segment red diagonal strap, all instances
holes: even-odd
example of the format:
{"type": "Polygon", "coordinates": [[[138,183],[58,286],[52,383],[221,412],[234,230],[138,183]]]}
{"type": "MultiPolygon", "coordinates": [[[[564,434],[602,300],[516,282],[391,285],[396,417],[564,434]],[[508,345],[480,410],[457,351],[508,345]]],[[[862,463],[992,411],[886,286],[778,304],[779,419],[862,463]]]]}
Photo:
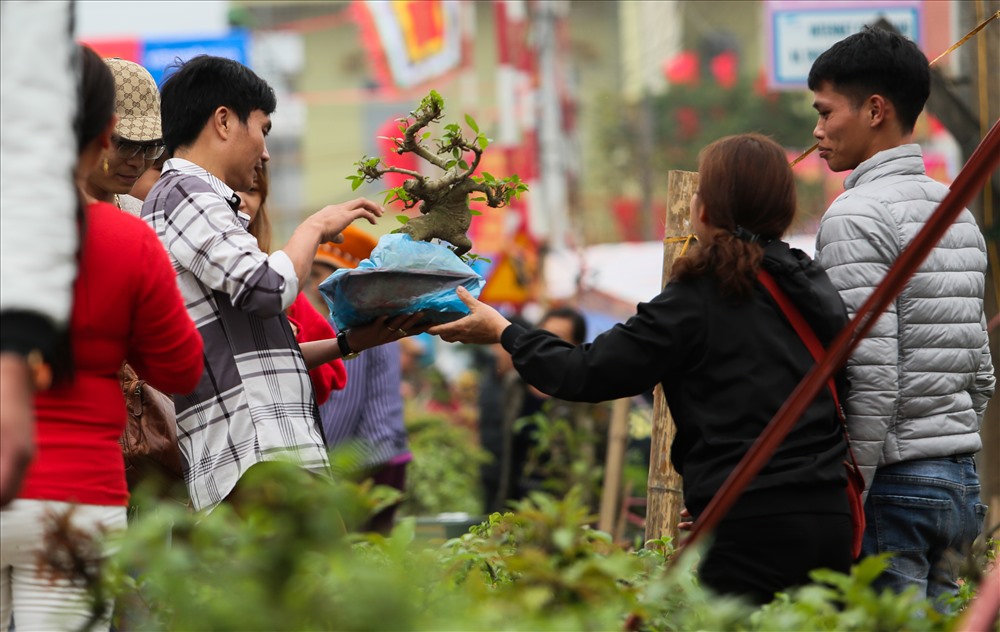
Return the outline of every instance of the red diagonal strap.
{"type": "MultiPolygon", "coordinates": [[[[813,357],[817,365],[825,354],[825,350],[813,331],[798,309],[776,282],[771,274],[761,267],[758,272],[758,279],[773,298],[813,357]]],[[[845,420],[834,381],[832,375],[827,382],[842,423],[845,420]]]]}
{"type": "MultiPolygon", "coordinates": [[[[797,308],[784,291],[777,283],[771,274],[761,267],[758,272],[757,278],[772,297],[812,356],[818,366],[827,352],[813,330],[797,308]]],[[[858,466],[850,443],[845,414],[840,402],[834,379],[832,375],[826,381],[834,402],[838,418],[842,426],[852,464],[857,471],[858,466]]]]}

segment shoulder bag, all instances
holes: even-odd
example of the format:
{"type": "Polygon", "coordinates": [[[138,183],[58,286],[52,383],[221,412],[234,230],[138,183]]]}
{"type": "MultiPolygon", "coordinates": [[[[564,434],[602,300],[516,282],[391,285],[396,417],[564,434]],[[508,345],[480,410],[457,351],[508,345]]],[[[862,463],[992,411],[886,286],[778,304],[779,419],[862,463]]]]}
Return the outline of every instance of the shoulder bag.
{"type": "Polygon", "coordinates": [[[129,490],[133,491],[141,483],[151,478],[159,478],[166,486],[175,487],[177,482],[183,483],[183,467],[177,439],[175,408],[171,397],[153,388],[144,380],[140,379],[128,363],[123,363],[121,371],[121,385],[128,415],[125,429],[120,440],[122,447],[129,490]]]}

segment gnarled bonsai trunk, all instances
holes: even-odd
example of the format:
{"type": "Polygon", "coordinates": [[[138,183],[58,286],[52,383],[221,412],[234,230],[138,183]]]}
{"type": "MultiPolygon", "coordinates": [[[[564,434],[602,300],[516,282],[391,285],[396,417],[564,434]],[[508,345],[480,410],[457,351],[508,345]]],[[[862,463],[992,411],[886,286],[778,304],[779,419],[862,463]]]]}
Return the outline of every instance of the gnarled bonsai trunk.
{"type": "Polygon", "coordinates": [[[419,206],[421,216],[413,219],[399,218],[406,224],[395,232],[407,234],[416,241],[429,241],[436,238],[451,244],[456,255],[462,257],[471,250],[472,244],[466,233],[470,227],[472,214],[468,205],[470,195],[475,192],[483,195],[478,199],[494,209],[503,206],[528,188],[515,174],[499,180],[485,171],[480,177],[475,175],[484,151],[490,142],[469,114],[464,118],[476,136],[466,138],[458,124],[446,125],[444,134],[436,140],[437,148],[433,152],[422,143],[431,136],[431,132],[419,133],[429,124],[440,120],[444,103],[440,95],[433,90],[408,117],[398,120],[402,138],[391,138],[397,154],[412,153],[441,170],[441,175],[432,179],[414,170],[385,165],[381,159],[365,156],[357,164],[357,175],[349,177],[355,189],[365,182],[374,182],[387,173],[396,173],[408,176],[402,185],[387,191],[386,202],[401,201],[405,210],[419,206]]]}
{"type": "Polygon", "coordinates": [[[455,186],[430,207],[426,201],[420,208],[422,215],[407,222],[398,232],[407,234],[416,241],[429,241],[434,238],[449,242],[455,247],[455,253],[460,256],[471,250],[472,244],[466,233],[471,225],[471,215],[468,203],[469,193],[466,186],[455,186]]]}

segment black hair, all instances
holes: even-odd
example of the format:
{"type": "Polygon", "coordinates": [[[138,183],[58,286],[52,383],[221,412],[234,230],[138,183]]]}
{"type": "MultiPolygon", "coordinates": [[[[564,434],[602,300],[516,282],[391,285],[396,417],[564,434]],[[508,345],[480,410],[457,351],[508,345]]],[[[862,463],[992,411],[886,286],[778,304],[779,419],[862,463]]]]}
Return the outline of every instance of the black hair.
{"type": "Polygon", "coordinates": [[[808,88],[816,91],[822,82],[830,82],[837,91],[849,97],[858,108],[870,95],[879,94],[893,103],[904,133],[911,132],[930,93],[930,74],[928,60],[915,43],[898,34],[877,27],[864,27],[862,31],[843,39],[821,54],[813,64],[808,76],[808,88]]]}
{"type": "Polygon", "coordinates": [[[85,148],[107,128],[115,113],[115,88],[114,77],[105,62],[90,47],[80,45],[80,68],[78,114],[76,120],[75,131],[78,153],[82,153],[85,148]]]}
{"type": "Polygon", "coordinates": [[[191,144],[196,140],[215,111],[220,107],[231,108],[244,125],[254,110],[260,110],[269,116],[276,109],[276,97],[272,88],[251,70],[239,62],[215,56],[202,55],[193,58],[179,66],[178,70],[167,78],[161,88],[161,110],[163,137],[167,152],[173,154],[178,147],[191,144]]]}
{"type": "Polygon", "coordinates": [[[539,322],[540,324],[552,318],[559,318],[569,320],[572,326],[572,342],[577,345],[581,344],[586,340],[587,330],[586,321],[581,312],[569,306],[559,306],[551,309],[547,311],[539,322]]]}

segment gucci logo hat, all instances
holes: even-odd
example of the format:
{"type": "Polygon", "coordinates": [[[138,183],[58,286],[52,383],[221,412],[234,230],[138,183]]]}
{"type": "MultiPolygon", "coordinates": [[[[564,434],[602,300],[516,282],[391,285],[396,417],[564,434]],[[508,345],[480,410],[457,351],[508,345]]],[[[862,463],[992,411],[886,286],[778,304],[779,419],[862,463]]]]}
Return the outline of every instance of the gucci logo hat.
{"type": "Polygon", "coordinates": [[[116,88],[116,110],[119,120],[115,128],[115,134],[123,139],[138,142],[158,141],[162,139],[160,100],[157,86],[151,74],[139,64],[119,58],[109,58],[104,60],[113,74],[116,88]]]}

